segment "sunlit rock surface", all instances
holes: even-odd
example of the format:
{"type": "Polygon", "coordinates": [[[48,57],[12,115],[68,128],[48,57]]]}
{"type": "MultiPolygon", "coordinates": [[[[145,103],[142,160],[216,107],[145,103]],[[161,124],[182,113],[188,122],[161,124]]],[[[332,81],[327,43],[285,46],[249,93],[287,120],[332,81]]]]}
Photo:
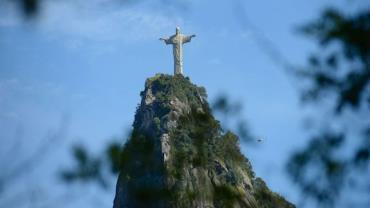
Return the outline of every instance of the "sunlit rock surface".
{"type": "Polygon", "coordinates": [[[144,90],[141,94],[142,99],[141,103],[137,109],[131,137],[123,147],[121,171],[117,183],[113,208],[154,207],[152,208],[183,207],[205,208],[232,207],[238,208],[244,207],[248,208],[267,207],[275,208],[296,207],[277,194],[270,191],[263,180],[255,176],[249,161],[241,154],[237,136],[230,132],[223,132],[218,121],[213,116],[208,104],[205,89],[194,85],[186,78],[181,75],[170,76],[158,74],[154,77],[147,79],[144,90]]]}

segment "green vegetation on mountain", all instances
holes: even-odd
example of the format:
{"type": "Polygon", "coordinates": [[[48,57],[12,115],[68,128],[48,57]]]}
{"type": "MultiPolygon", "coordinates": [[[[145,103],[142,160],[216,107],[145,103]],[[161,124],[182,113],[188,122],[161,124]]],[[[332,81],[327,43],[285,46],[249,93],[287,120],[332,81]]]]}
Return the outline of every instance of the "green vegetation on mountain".
{"type": "Polygon", "coordinates": [[[142,100],[136,112],[132,135],[123,148],[121,159],[121,170],[117,185],[117,189],[114,208],[131,207],[248,207],[252,208],[259,207],[295,207],[278,195],[270,191],[262,179],[256,178],[249,161],[241,152],[239,148],[239,138],[231,132],[224,132],[219,122],[214,118],[206,100],[207,96],[205,90],[191,83],[189,79],[179,75],[172,76],[159,74],[145,82],[145,90],[141,92],[142,100]]]}

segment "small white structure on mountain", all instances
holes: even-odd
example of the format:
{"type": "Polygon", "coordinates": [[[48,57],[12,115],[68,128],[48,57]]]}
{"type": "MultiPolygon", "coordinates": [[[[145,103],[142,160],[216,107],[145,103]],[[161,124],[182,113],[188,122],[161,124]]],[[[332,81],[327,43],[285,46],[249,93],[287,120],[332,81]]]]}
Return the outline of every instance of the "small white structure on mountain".
{"type": "Polygon", "coordinates": [[[176,27],[176,34],[168,38],[162,38],[158,39],[164,41],[167,45],[170,44],[174,45],[173,46],[174,66],[174,74],[183,74],[183,56],[182,47],[184,43],[186,43],[190,42],[193,37],[195,37],[195,34],[188,36],[185,35],[180,33],[180,28],[178,27],[176,27]]]}

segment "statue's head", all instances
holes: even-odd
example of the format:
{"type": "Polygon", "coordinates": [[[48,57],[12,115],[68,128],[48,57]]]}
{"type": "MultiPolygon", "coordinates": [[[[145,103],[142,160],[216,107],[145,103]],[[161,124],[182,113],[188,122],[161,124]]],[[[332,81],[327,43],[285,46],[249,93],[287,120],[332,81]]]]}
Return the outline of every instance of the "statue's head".
{"type": "Polygon", "coordinates": [[[180,27],[176,27],[176,34],[179,34],[180,32],[180,27]]]}

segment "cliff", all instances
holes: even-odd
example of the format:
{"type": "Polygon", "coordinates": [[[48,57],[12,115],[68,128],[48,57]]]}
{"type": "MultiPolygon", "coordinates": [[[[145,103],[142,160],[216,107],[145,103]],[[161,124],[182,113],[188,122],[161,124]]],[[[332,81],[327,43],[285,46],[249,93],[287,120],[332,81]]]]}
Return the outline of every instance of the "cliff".
{"type": "Polygon", "coordinates": [[[161,208],[174,207],[179,208],[184,207],[211,208],[226,207],[265,208],[296,207],[277,194],[270,191],[262,179],[256,178],[249,161],[240,152],[237,136],[231,132],[224,133],[219,123],[213,116],[208,104],[205,89],[195,85],[181,75],[170,76],[158,74],[154,77],[147,79],[144,90],[141,94],[142,99],[136,113],[131,137],[124,145],[121,158],[121,169],[116,188],[116,192],[113,208],[150,207],[161,208]]]}

